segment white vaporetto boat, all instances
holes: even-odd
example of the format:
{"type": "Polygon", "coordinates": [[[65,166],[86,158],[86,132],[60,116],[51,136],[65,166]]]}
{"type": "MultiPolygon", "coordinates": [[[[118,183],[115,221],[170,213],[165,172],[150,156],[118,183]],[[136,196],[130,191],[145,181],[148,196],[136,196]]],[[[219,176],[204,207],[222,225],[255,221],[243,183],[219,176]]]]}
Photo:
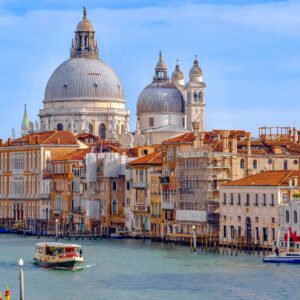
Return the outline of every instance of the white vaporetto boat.
{"type": "MultiPolygon", "coordinates": [[[[281,252],[279,250],[276,246],[275,252],[274,254],[268,255],[263,258],[263,262],[268,263],[285,263],[296,264],[300,264],[300,252],[290,252],[290,233],[288,229],[287,238],[287,245],[286,252],[279,253],[281,252]]],[[[278,233],[277,246],[281,245],[280,244],[280,228],[279,226],[278,233]]]]}
{"type": "Polygon", "coordinates": [[[300,264],[300,253],[296,252],[285,252],[287,253],[282,253],[278,255],[276,254],[274,254],[268,255],[263,258],[263,262],[270,263],[285,263],[300,264]]]}
{"type": "Polygon", "coordinates": [[[48,243],[44,242],[45,243],[40,243],[36,244],[36,250],[33,259],[35,264],[44,267],[49,268],[72,269],[76,269],[76,267],[84,261],[82,255],[82,248],[80,245],[74,244],[56,243],[52,242],[48,243]]]}

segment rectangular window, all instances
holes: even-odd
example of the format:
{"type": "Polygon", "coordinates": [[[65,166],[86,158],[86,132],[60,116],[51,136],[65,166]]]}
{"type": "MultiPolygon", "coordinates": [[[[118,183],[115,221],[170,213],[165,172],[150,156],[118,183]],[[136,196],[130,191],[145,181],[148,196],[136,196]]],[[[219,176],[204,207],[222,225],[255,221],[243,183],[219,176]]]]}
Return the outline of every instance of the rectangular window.
{"type": "Polygon", "coordinates": [[[271,218],[273,225],[275,222],[275,218],[273,217],[271,218]]]}
{"type": "Polygon", "coordinates": [[[246,197],[245,206],[249,206],[250,204],[250,196],[248,192],[246,195],[246,197]]]}
{"type": "Polygon", "coordinates": [[[234,226],[230,226],[231,238],[232,239],[234,239],[234,226]]]}
{"type": "Polygon", "coordinates": [[[255,196],[255,206],[258,206],[259,201],[258,198],[258,193],[256,193],[255,196]]]}
{"type": "Polygon", "coordinates": [[[263,228],[263,241],[266,242],[268,241],[268,228],[264,227],[263,228]]]}
{"type": "Polygon", "coordinates": [[[256,236],[256,240],[257,242],[260,238],[259,237],[259,229],[257,226],[255,229],[256,236]]]}
{"type": "Polygon", "coordinates": [[[154,126],[154,119],[155,118],[151,117],[149,119],[149,126],[152,127],[154,126]]]}
{"type": "Polygon", "coordinates": [[[130,182],[128,180],[126,184],[127,190],[130,190],[130,182]]]}
{"type": "Polygon", "coordinates": [[[223,203],[222,204],[226,205],[226,193],[223,193],[223,203]]]}
{"type": "Polygon", "coordinates": [[[223,228],[223,236],[225,239],[227,235],[226,232],[226,225],[224,225],[223,228]]]}
{"type": "Polygon", "coordinates": [[[230,193],[230,205],[233,205],[234,201],[233,193],[230,193]]]}
{"type": "Polygon", "coordinates": [[[240,193],[238,193],[238,196],[237,205],[239,205],[240,207],[241,203],[241,197],[240,193]]]}
{"type": "Polygon", "coordinates": [[[266,206],[266,195],[264,192],[263,196],[263,200],[262,205],[265,206],[266,206]]]}
{"type": "Polygon", "coordinates": [[[275,239],[275,228],[272,228],[272,241],[276,240],[275,239]]]}
{"type": "Polygon", "coordinates": [[[271,194],[271,201],[270,205],[273,206],[275,205],[274,196],[274,194],[271,194]]]}
{"type": "Polygon", "coordinates": [[[241,226],[238,226],[238,236],[240,239],[241,235],[241,226]]]}

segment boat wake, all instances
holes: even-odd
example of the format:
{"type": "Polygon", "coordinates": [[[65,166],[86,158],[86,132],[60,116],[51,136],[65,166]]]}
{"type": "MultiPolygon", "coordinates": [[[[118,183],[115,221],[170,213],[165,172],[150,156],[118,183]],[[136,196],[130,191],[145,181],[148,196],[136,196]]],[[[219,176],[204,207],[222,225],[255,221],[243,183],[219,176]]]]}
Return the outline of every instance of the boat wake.
{"type": "Polygon", "coordinates": [[[95,266],[97,264],[92,264],[84,266],[84,268],[90,268],[95,266]]]}

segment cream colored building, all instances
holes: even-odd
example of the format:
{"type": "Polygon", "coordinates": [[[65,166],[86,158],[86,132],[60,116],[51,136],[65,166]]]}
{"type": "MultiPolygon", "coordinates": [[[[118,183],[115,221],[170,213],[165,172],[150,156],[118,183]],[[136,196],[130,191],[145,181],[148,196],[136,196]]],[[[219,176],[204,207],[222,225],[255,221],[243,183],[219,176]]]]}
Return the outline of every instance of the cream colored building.
{"type": "Polygon", "coordinates": [[[277,241],[279,227],[284,228],[286,224],[282,224],[281,212],[284,206],[291,201],[292,195],[299,192],[300,187],[298,181],[300,175],[300,171],[284,170],[278,171],[267,171],[237,180],[226,183],[220,188],[220,231],[219,236],[221,242],[232,242],[239,241],[272,245],[277,241]]]}
{"type": "Polygon", "coordinates": [[[111,67],[104,63],[99,57],[99,51],[94,29],[90,21],[88,19],[84,10],[83,20],[78,23],[70,52],[70,58],[55,69],[48,82],[45,91],[45,96],[43,102],[43,107],[39,113],[41,131],[54,130],[70,130],[77,133],[88,132],[109,139],[117,139],[123,128],[128,126],[129,112],[125,107],[126,102],[124,97],[122,85],[118,77],[111,67]]]}

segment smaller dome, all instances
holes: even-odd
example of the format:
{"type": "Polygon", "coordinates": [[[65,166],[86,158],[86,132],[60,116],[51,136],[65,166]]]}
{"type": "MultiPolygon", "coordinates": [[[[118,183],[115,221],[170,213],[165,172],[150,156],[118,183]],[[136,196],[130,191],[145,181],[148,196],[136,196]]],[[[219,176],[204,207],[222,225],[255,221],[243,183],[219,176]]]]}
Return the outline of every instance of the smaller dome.
{"type": "Polygon", "coordinates": [[[199,81],[200,78],[202,81],[202,71],[198,64],[197,56],[196,55],[194,62],[194,64],[189,73],[190,81],[199,81]]]}
{"type": "Polygon", "coordinates": [[[178,63],[177,62],[174,72],[173,72],[171,77],[172,81],[184,80],[182,79],[184,79],[184,75],[182,71],[181,71],[178,63]]]}
{"type": "Polygon", "coordinates": [[[167,66],[163,60],[162,53],[163,52],[159,51],[159,60],[156,65],[155,71],[158,72],[166,72],[167,70],[167,66]]]}
{"type": "Polygon", "coordinates": [[[83,17],[82,21],[79,22],[77,26],[76,31],[82,32],[86,31],[87,32],[94,31],[93,27],[91,23],[87,18],[87,12],[85,7],[83,7],[83,17]]]}
{"type": "Polygon", "coordinates": [[[181,93],[172,82],[166,81],[162,82],[154,82],[147,86],[140,94],[138,98],[137,105],[137,114],[144,113],[159,113],[163,114],[167,113],[184,113],[184,101],[183,97],[181,93]]]}
{"type": "Polygon", "coordinates": [[[76,31],[88,31],[86,32],[94,31],[93,27],[90,21],[86,19],[83,19],[83,20],[79,22],[77,26],[76,31]]]}

